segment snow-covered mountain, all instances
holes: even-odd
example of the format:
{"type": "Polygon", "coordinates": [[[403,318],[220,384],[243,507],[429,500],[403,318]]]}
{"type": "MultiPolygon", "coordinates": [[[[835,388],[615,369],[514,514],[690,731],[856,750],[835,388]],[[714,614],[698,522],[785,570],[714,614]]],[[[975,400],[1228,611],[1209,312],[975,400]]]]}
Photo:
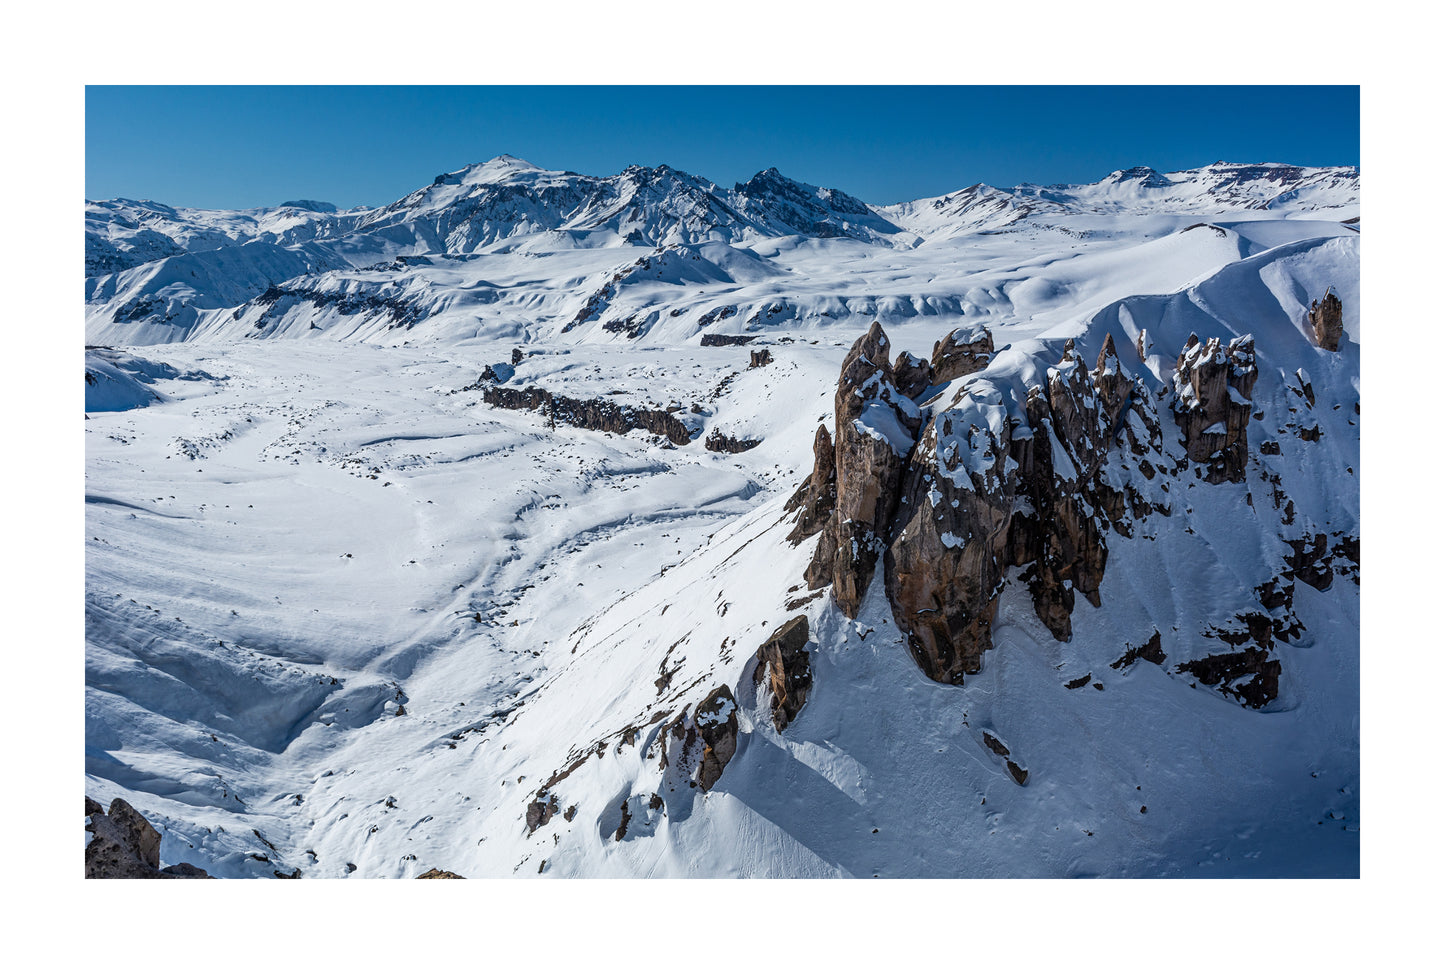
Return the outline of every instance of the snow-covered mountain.
{"type": "Polygon", "coordinates": [[[115,200],[86,202],[86,276],[116,273],[131,267],[187,253],[199,253],[260,240],[283,247],[349,231],[358,219],[358,211],[340,212],[330,203],[306,200],[288,201],[276,207],[236,211],[177,209],[152,201],[115,200]]]}
{"type": "Polygon", "coordinates": [[[506,156],[452,173],[382,209],[340,212],[320,203],[229,214],[123,201],[89,205],[86,232],[134,263],[86,278],[88,343],[87,388],[87,796],[132,803],[161,833],[159,860],[229,876],[415,876],[433,867],[469,876],[1356,876],[1359,872],[1359,190],[1356,170],[1217,164],[1192,172],[1121,171],[1091,185],[966,189],[938,198],[878,207],[766,171],[729,191],[670,168],[631,168],[608,179],[544,170],[506,156]]]}
{"type": "Polygon", "coordinates": [[[1298,214],[1343,210],[1359,203],[1358,169],[1348,167],[1304,168],[1280,163],[1242,164],[1219,161],[1202,169],[1164,174],[1143,166],[1114,172],[1097,183],[1088,185],[1020,186],[1012,193],[1021,198],[1052,203],[1074,213],[1169,211],[1219,216],[1229,211],[1287,209],[1298,214]]]}
{"type": "Polygon", "coordinates": [[[633,167],[607,179],[546,170],[506,155],[450,173],[382,209],[339,212],[318,201],[244,212],[178,210],[150,202],[95,202],[87,206],[87,337],[92,343],[119,344],[289,336],[391,341],[452,340],[495,314],[526,307],[559,338],[665,340],[690,337],[705,319],[735,318],[738,325],[799,321],[814,325],[988,309],[999,297],[972,278],[974,263],[948,257],[948,247],[1050,231],[1082,241],[1108,238],[1114,214],[1129,220],[1132,239],[1148,213],[1150,237],[1179,230],[1205,219],[1296,219],[1304,215],[1345,223],[1358,218],[1358,175],[1355,169],[1223,164],[1167,176],[1142,168],[1112,174],[1097,184],[1003,191],[980,184],[943,197],[874,208],[842,192],[793,181],[772,168],[729,190],[674,169],[633,167]],[[823,245],[858,244],[847,277],[799,277],[799,265],[823,245]],[[619,297],[618,284],[637,275],[640,260],[649,262],[645,297],[619,297]],[[270,320],[285,309],[287,324],[258,324],[256,298],[270,320]],[[308,307],[276,306],[278,293],[295,293],[308,307]],[[654,257],[697,266],[692,273],[662,268],[654,257]],[[546,272],[536,271],[537,258],[550,258],[546,272]]]}

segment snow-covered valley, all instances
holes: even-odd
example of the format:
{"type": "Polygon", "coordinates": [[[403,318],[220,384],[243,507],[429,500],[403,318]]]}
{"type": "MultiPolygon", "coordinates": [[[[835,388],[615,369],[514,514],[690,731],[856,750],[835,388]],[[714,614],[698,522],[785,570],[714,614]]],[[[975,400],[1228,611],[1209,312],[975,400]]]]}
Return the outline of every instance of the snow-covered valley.
{"type": "MultiPolygon", "coordinates": [[[[94,800],[127,799],[161,831],[161,863],[188,862],[220,877],[414,877],[433,866],[466,876],[1357,876],[1359,872],[1359,212],[1357,171],[1221,164],[1195,172],[1121,171],[1094,185],[969,190],[880,208],[766,172],[729,192],[665,167],[593,180],[503,158],[447,175],[386,209],[199,212],[121,200],[88,204],[87,342],[86,362],[86,788],[94,800]],[[889,560],[908,557],[887,516],[852,618],[842,569],[813,580],[819,529],[797,539],[800,488],[820,493],[818,428],[891,446],[907,479],[939,460],[930,498],[1004,500],[983,603],[957,604],[985,640],[978,670],[941,683],[924,671],[925,607],[901,611],[889,560]],[[878,324],[886,358],[935,359],[957,332],[991,339],[971,366],[906,389],[898,366],[884,377],[902,420],[880,421],[879,395],[849,428],[839,377],[878,324]],[[1035,560],[1027,520],[1052,513],[1016,462],[1049,425],[1051,477],[1108,552],[1096,561],[1058,529],[1035,560]],[[783,682],[762,649],[803,615],[806,685],[783,682]],[[1068,432],[1065,402],[1095,412],[1122,371],[1129,401],[1116,421],[1068,432]],[[1217,351],[1229,419],[1195,426],[1217,351]],[[1328,290],[1340,306],[1338,345],[1323,345],[1309,312],[1328,290]],[[643,410],[674,435],[617,422],[643,410]]],[[[969,534],[955,525],[931,559],[970,560],[969,534]]]]}

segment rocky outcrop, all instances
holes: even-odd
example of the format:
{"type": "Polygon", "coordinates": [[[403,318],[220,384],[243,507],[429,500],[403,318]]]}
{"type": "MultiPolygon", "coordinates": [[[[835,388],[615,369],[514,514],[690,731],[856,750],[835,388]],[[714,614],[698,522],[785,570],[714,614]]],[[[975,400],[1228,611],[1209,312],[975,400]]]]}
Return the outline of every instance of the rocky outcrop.
{"type": "Polygon", "coordinates": [[[736,702],[728,686],[722,685],[711,691],[694,712],[692,721],[703,745],[703,756],[696,780],[702,791],[709,791],[716,783],[736,751],[738,727],[736,702]]]}
{"type": "Polygon", "coordinates": [[[417,879],[465,879],[463,876],[449,871],[441,870],[436,868],[432,868],[418,875],[417,879]]]}
{"type": "Polygon", "coordinates": [[[1114,669],[1126,669],[1141,658],[1156,665],[1163,665],[1167,657],[1162,648],[1162,641],[1160,632],[1156,629],[1148,642],[1140,646],[1132,646],[1127,648],[1125,654],[1109,665],[1114,669]]]}
{"type": "Polygon", "coordinates": [[[982,652],[991,646],[990,629],[996,606],[995,592],[1002,582],[1017,476],[1006,469],[1012,440],[1008,421],[969,420],[969,413],[947,410],[931,420],[912,456],[885,562],[885,586],[897,623],[906,632],[914,659],[928,676],[939,681],[961,683],[965,674],[979,672],[982,652]]]}
{"type": "Polygon", "coordinates": [[[995,349],[991,333],[986,327],[970,329],[956,329],[934,345],[931,362],[933,381],[941,384],[982,370],[987,367],[995,349]]]}
{"type": "Polygon", "coordinates": [[[757,368],[764,367],[772,363],[774,359],[767,348],[756,351],[751,351],[749,368],[757,368]]]}
{"type": "Polygon", "coordinates": [[[916,400],[933,384],[934,374],[932,365],[928,361],[917,357],[903,350],[895,359],[892,371],[893,381],[904,396],[916,400]]]}
{"type": "MultiPolygon", "coordinates": [[[[815,439],[813,472],[786,505],[796,516],[791,541],[820,535],[805,576],[810,589],[829,587],[840,610],[855,619],[877,560],[882,560],[885,595],[917,665],[934,680],[957,684],[981,669],[1006,576],[1027,585],[1038,620],[1061,642],[1070,639],[1078,596],[1097,608],[1109,555],[1106,535],[1132,538],[1139,521],[1153,514],[1171,515],[1170,482],[1188,465],[1166,441],[1159,414],[1168,391],[1154,394],[1122,364],[1113,335],[1106,335],[1091,367],[1070,339],[1055,364],[991,374],[986,368],[915,416],[895,378],[920,367],[911,360],[888,366],[887,339],[875,324],[848,354],[835,399],[835,437],[820,427],[815,439]]],[[[1189,459],[1206,464],[1210,483],[1242,481],[1250,457],[1246,445],[1257,369],[1250,335],[1229,341],[1189,339],[1175,365],[1172,413],[1189,459]]],[[[1265,655],[1213,654],[1180,665],[1180,669],[1255,708],[1277,697],[1278,661],[1268,657],[1276,639],[1295,640],[1303,627],[1289,614],[1244,613],[1243,628],[1205,632],[1235,646],[1253,639],[1265,655]]],[[[1324,536],[1288,541],[1294,555],[1282,561],[1281,578],[1328,589],[1332,565],[1357,568],[1357,541],[1331,551],[1324,536]]],[[[992,338],[954,335],[936,346],[933,379],[938,384],[988,358],[992,338]]],[[[760,647],[755,682],[771,682],[775,726],[785,726],[789,667],[779,648],[760,647]]],[[[1111,666],[1121,671],[1141,659],[1161,666],[1167,657],[1158,631],[1146,643],[1130,646],[1111,666]]],[[[1281,594],[1259,590],[1268,609],[1281,594]]],[[[1086,676],[1067,685],[1080,689],[1093,679],[1086,676]]],[[[1291,525],[1292,503],[1280,520],[1291,525]]]]}
{"type": "Polygon", "coordinates": [[[683,423],[668,412],[619,405],[598,399],[577,399],[555,394],[541,388],[512,389],[497,387],[486,382],[469,388],[481,388],[485,403],[501,408],[515,410],[540,410],[547,414],[549,425],[561,422],[585,429],[623,434],[639,427],[652,434],[665,437],[676,445],[687,445],[692,437],[683,423]]]}
{"type": "Polygon", "coordinates": [[[1308,314],[1308,319],[1315,336],[1316,344],[1328,351],[1338,351],[1339,342],[1343,334],[1342,305],[1340,299],[1328,288],[1323,299],[1312,301],[1308,314]]]}
{"type": "Polygon", "coordinates": [[[748,343],[761,336],[755,335],[738,335],[704,334],[701,340],[701,347],[718,347],[743,345],[748,343]]]}
{"type": "Polygon", "coordinates": [[[1173,382],[1175,391],[1174,411],[1176,423],[1183,432],[1186,452],[1190,461],[1208,464],[1206,480],[1213,484],[1242,481],[1249,456],[1247,430],[1252,410],[1251,393],[1258,374],[1251,335],[1236,337],[1225,346],[1216,337],[1203,344],[1192,334],[1177,360],[1173,382]]]}
{"type": "MultiPolygon", "coordinates": [[[[1319,591],[1328,590],[1333,582],[1332,556],[1324,533],[1316,533],[1312,539],[1303,537],[1286,541],[1293,553],[1286,560],[1286,573],[1291,580],[1301,581],[1319,591]]],[[[1359,553],[1356,548],[1356,560],[1359,553]]]]}
{"type": "Polygon", "coordinates": [[[1011,750],[994,734],[984,730],[982,740],[986,748],[1003,759],[1007,772],[1020,786],[1025,785],[1028,779],[1029,771],[1015,760],[1011,758],[1011,750]]]}
{"type": "MultiPolygon", "coordinates": [[[[699,328],[707,327],[712,324],[726,319],[736,314],[738,308],[733,305],[723,305],[711,309],[699,318],[697,324],[699,328]]],[[[734,344],[738,342],[727,342],[727,344],[734,344]]]]}
{"type": "MultiPolygon", "coordinates": [[[[886,542],[886,534],[897,502],[903,470],[922,421],[917,406],[894,385],[888,359],[888,340],[876,321],[845,357],[835,399],[834,473],[836,480],[836,503],[830,522],[824,526],[813,560],[804,576],[813,590],[831,584],[837,604],[851,619],[856,616],[886,542]]],[[[826,468],[815,464],[814,477],[826,477],[826,468]]]]}
{"type": "Polygon", "coordinates": [[[161,868],[159,856],[161,835],[142,815],[121,798],[112,800],[109,814],[95,801],[86,796],[86,828],[92,836],[85,849],[85,878],[110,879],[164,879],[211,878],[208,873],[188,863],[183,863],[161,868]]]}
{"type": "Polygon", "coordinates": [[[705,438],[705,448],[709,451],[735,454],[747,451],[761,444],[762,439],[739,439],[722,433],[720,429],[715,429],[705,438]]]}
{"type": "Polygon", "coordinates": [[[1278,697],[1278,684],[1281,668],[1279,660],[1269,658],[1270,654],[1266,648],[1252,647],[1243,650],[1213,655],[1178,665],[1177,671],[1190,673],[1207,686],[1217,686],[1221,692],[1234,697],[1248,707],[1259,709],[1278,697]]]}
{"type": "Polygon", "coordinates": [[[1058,640],[1070,638],[1076,592],[1097,606],[1108,554],[1101,525],[1113,524],[1126,532],[1131,500],[1098,477],[1110,449],[1126,454],[1154,451],[1161,442],[1156,421],[1147,410],[1128,422],[1141,388],[1123,371],[1112,338],[1106,338],[1094,367],[1089,369],[1070,340],[1057,364],[1046,370],[1047,386],[1033,386],[1020,410],[1012,410],[999,389],[986,382],[976,383],[933,416],[913,453],[885,561],[886,586],[897,624],[906,631],[915,660],[932,679],[955,683],[980,670],[983,653],[992,646],[992,623],[1006,570],[1017,567],[1029,588],[1037,616],[1058,640]]]}
{"type": "MultiPolygon", "coordinates": [[[[810,588],[830,586],[842,612],[855,618],[878,559],[883,558],[887,596],[919,666],[933,679],[956,683],[980,669],[982,654],[990,645],[996,598],[1008,566],[1024,567],[1037,612],[1056,637],[1067,640],[1076,590],[1096,605],[1107,552],[1096,518],[1123,525],[1128,500],[1095,478],[1108,447],[1124,436],[1142,452],[1160,443],[1156,420],[1142,415],[1134,424],[1145,429],[1142,440],[1123,424],[1140,390],[1122,369],[1112,338],[1106,340],[1093,371],[1086,367],[1069,341],[1058,364],[1048,370],[1048,387],[1031,390],[1022,414],[1010,412],[997,388],[981,383],[974,392],[962,389],[926,423],[893,381],[894,372],[921,370],[913,361],[888,366],[886,337],[876,323],[847,355],[835,399],[836,446],[822,429],[816,437],[814,471],[787,506],[800,514],[790,537],[795,541],[822,532],[805,577],[810,588]]],[[[985,365],[993,343],[987,331],[960,338],[956,332],[936,345],[933,379],[985,365]]]]}
{"type": "Polygon", "coordinates": [[[785,506],[785,512],[789,514],[802,510],[787,540],[794,546],[821,531],[830,521],[836,502],[836,456],[831,436],[825,426],[820,425],[815,435],[814,447],[814,468],[808,479],[798,488],[785,506]]]}
{"type": "Polygon", "coordinates": [[[559,803],[557,797],[545,788],[538,792],[537,796],[528,804],[525,817],[526,824],[529,835],[548,823],[552,817],[559,812],[559,803]]]}
{"type": "Polygon", "coordinates": [[[770,709],[776,730],[780,733],[795,719],[806,701],[812,686],[810,658],[805,648],[809,637],[807,616],[798,616],[779,627],[756,652],[757,665],[753,679],[754,685],[762,684],[766,679],[770,692],[770,709]]]}

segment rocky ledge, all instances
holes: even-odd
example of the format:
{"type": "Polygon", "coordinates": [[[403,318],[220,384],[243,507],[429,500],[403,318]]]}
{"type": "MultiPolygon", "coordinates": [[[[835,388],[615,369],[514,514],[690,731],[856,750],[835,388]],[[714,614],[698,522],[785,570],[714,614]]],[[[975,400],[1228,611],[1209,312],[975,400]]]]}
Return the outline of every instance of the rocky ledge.
{"type": "Polygon", "coordinates": [[[547,414],[549,427],[561,422],[585,429],[623,434],[639,427],[652,434],[665,437],[675,445],[687,445],[693,438],[685,424],[669,412],[619,405],[599,399],[578,399],[560,395],[538,388],[514,389],[499,387],[484,379],[479,379],[477,383],[462,390],[481,390],[483,401],[496,407],[513,410],[540,410],[547,414]]]}

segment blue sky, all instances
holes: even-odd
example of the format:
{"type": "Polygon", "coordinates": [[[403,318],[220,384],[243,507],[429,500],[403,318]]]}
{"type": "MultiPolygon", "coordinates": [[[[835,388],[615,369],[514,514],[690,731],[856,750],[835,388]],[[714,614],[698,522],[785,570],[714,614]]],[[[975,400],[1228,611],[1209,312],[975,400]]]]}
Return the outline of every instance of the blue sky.
{"type": "Polygon", "coordinates": [[[306,198],[348,206],[385,204],[431,181],[434,175],[507,152],[544,167],[607,176],[630,164],[667,164],[728,186],[766,168],[879,203],[940,195],[980,181],[997,185],[1094,181],[1113,170],[1143,164],[1165,171],[1200,166],[1215,161],[1280,161],[1308,165],[1360,164],[1359,87],[806,87],[140,87],[88,86],[85,98],[86,198],[147,198],[178,206],[244,208],[306,198]]]}

